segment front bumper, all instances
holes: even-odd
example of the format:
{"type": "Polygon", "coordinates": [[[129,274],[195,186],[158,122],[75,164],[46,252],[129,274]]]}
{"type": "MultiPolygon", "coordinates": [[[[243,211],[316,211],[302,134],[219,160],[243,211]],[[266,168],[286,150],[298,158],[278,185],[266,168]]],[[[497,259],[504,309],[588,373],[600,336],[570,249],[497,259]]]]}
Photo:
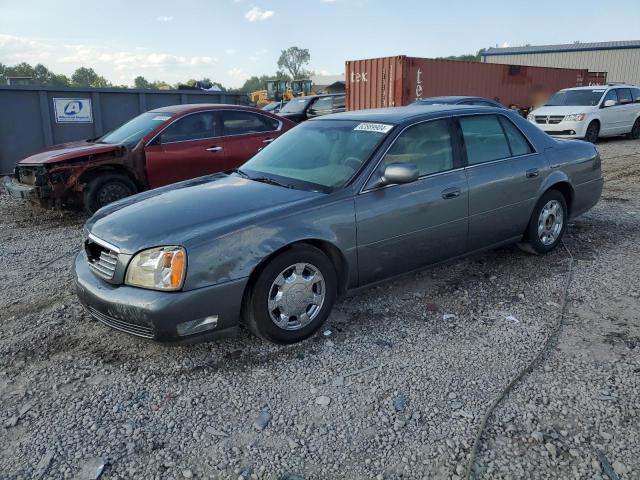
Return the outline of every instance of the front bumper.
{"type": "Polygon", "coordinates": [[[247,279],[236,280],[219,285],[181,292],[163,292],[122,285],[112,285],[98,278],[90,271],[86,255],[82,252],[76,256],[74,270],[77,293],[80,300],[94,318],[111,327],[137,336],[160,342],[183,343],[192,343],[217,339],[233,335],[237,332],[243,295],[247,279]],[[204,332],[186,336],[178,335],[177,327],[179,323],[202,319],[212,316],[217,316],[216,328],[204,332]]]}
{"type": "Polygon", "coordinates": [[[561,138],[572,138],[581,139],[585,137],[588,122],[584,121],[577,122],[575,121],[564,121],[564,120],[556,124],[540,124],[534,121],[531,122],[551,136],[561,138]]]}
{"type": "Polygon", "coordinates": [[[18,182],[15,178],[7,176],[3,178],[3,185],[5,189],[11,197],[36,203],[40,203],[40,187],[23,184],[18,182]]]}

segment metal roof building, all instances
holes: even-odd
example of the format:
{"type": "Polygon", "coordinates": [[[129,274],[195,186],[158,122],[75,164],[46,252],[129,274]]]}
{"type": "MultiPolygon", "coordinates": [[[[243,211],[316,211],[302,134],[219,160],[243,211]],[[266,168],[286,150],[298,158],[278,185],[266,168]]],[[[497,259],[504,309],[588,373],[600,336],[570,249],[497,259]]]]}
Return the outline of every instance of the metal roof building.
{"type": "Polygon", "coordinates": [[[483,62],[492,63],[537,66],[565,68],[574,68],[587,69],[593,72],[607,72],[607,81],[616,82],[625,82],[640,85],[640,40],[632,41],[619,41],[536,46],[529,46],[498,48],[489,48],[481,54],[483,62]]]}

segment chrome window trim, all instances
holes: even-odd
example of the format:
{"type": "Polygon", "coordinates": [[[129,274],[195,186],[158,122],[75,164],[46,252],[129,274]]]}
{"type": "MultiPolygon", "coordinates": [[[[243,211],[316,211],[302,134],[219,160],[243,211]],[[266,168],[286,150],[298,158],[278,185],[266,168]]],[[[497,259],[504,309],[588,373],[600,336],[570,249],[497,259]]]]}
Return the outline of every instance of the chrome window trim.
{"type": "MultiPolygon", "coordinates": [[[[407,129],[425,123],[441,120],[446,120],[452,117],[444,115],[439,117],[422,120],[408,125],[399,132],[388,147],[386,148],[384,152],[380,157],[375,166],[367,177],[366,180],[360,190],[359,194],[367,193],[372,191],[379,190],[389,187],[401,185],[399,184],[394,184],[376,187],[365,189],[374,173],[375,173],[388,152],[398,139],[407,129]]],[[[457,168],[453,168],[445,171],[422,175],[415,181],[418,181],[424,178],[431,176],[447,173],[458,170],[461,170],[465,167],[461,167],[457,168]]],[[[452,142],[452,152],[454,150],[452,142]]],[[[450,138],[453,142],[453,137],[450,138]]]]}
{"type": "Polygon", "coordinates": [[[235,137],[245,135],[257,134],[261,133],[266,134],[273,132],[278,132],[282,130],[283,124],[281,120],[251,110],[247,110],[236,108],[219,108],[221,109],[203,110],[195,111],[176,118],[166,125],[144,145],[144,149],[152,143],[168,128],[175,123],[180,120],[194,114],[205,113],[212,113],[228,111],[237,111],[255,114],[278,122],[278,126],[277,129],[263,132],[252,132],[240,134],[228,135],[221,135],[202,138],[162,143],[161,145],[169,145],[179,143],[226,138],[235,137]]]}
{"type": "Polygon", "coordinates": [[[112,244],[99,238],[94,235],[90,233],[89,232],[88,239],[101,246],[109,250],[113,251],[117,254],[119,255],[121,253],[119,248],[112,244]]]}

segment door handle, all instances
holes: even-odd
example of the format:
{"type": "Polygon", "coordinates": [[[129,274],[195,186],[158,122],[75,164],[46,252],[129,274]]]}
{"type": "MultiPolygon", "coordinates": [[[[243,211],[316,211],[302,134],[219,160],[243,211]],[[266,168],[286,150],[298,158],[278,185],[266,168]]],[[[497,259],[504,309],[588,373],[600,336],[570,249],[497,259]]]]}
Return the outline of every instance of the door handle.
{"type": "Polygon", "coordinates": [[[526,177],[529,178],[534,178],[539,176],[539,171],[537,168],[533,168],[526,171],[526,177]]]}
{"type": "Polygon", "coordinates": [[[213,146],[211,147],[206,149],[206,151],[212,152],[216,152],[224,150],[223,149],[223,147],[217,146],[213,146]]]}
{"type": "Polygon", "coordinates": [[[268,138],[264,140],[263,139],[263,143],[267,144],[272,142],[276,139],[272,138],[268,138]]]}
{"type": "Polygon", "coordinates": [[[442,191],[442,198],[445,199],[451,199],[459,197],[461,193],[460,189],[453,187],[454,188],[449,188],[442,191]]]}

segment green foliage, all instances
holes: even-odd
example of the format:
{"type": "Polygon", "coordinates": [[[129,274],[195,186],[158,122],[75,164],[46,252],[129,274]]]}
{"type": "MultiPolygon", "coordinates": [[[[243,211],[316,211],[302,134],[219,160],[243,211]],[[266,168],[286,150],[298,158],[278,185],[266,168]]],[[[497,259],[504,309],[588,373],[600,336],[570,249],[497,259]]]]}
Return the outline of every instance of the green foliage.
{"type": "Polygon", "coordinates": [[[281,51],[281,54],[277,62],[279,69],[284,69],[289,72],[293,80],[306,78],[310,73],[303,68],[310,62],[310,54],[308,49],[304,49],[294,46],[292,46],[285,50],[281,51]]]}
{"type": "Polygon", "coordinates": [[[104,88],[112,86],[104,77],[98,75],[92,68],[80,67],[71,75],[72,86],[79,87],[104,88]]]}
{"type": "Polygon", "coordinates": [[[136,76],[134,80],[134,87],[137,89],[152,89],[153,87],[152,83],[147,80],[142,76],[136,76]]]}
{"type": "Polygon", "coordinates": [[[242,87],[241,86],[240,91],[251,92],[265,89],[267,81],[280,80],[286,80],[288,81],[292,79],[282,70],[278,70],[274,75],[269,75],[253,76],[246,80],[242,87]]]}
{"type": "Polygon", "coordinates": [[[480,62],[482,54],[485,50],[486,49],[480,49],[475,55],[471,54],[467,54],[455,56],[439,57],[437,58],[442,59],[462,61],[480,62]]]}

